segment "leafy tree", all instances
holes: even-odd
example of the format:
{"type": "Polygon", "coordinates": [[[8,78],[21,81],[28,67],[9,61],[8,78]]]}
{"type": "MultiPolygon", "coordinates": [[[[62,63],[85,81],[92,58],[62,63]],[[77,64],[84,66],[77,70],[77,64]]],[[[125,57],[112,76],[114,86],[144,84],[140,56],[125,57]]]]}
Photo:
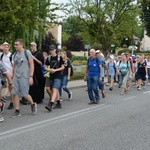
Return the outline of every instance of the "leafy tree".
{"type": "Polygon", "coordinates": [[[135,0],[95,0],[79,0],[81,1],[75,0],[70,0],[70,4],[72,12],[76,16],[84,23],[84,28],[86,25],[87,34],[86,38],[90,39],[91,43],[98,43],[102,44],[102,49],[106,51],[106,50],[110,50],[111,44],[115,45],[120,46],[122,39],[126,37],[132,37],[132,36],[135,32],[138,22],[137,16],[140,11],[137,5],[132,2],[135,0]]]}
{"type": "Polygon", "coordinates": [[[143,0],[142,2],[141,0],[139,4],[142,10],[142,12],[143,12],[141,17],[145,28],[147,32],[147,36],[150,36],[150,1],[143,0]]]}
{"type": "Polygon", "coordinates": [[[6,40],[11,42],[12,41],[17,38],[21,38],[24,39],[26,45],[28,45],[31,41],[36,39],[38,37],[41,41],[43,34],[45,34],[45,30],[47,19],[51,20],[55,19],[56,15],[52,13],[59,7],[54,7],[54,3],[53,6],[53,8],[51,8],[52,4],[50,0],[24,0],[1,0],[0,3],[0,23],[1,21],[0,28],[0,36],[2,41],[6,40]]]}
{"type": "Polygon", "coordinates": [[[77,34],[73,34],[69,37],[68,41],[64,42],[63,45],[64,46],[68,47],[67,48],[67,50],[74,51],[79,51],[84,50],[83,38],[76,35],[77,34]]]}

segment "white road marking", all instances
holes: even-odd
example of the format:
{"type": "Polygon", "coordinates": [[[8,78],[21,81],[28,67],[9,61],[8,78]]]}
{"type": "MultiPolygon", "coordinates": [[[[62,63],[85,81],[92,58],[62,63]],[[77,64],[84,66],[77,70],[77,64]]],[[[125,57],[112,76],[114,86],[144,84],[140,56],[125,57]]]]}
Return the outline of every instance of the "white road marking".
{"type": "Polygon", "coordinates": [[[143,94],[150,93],[150,91],[146,91],[144,92],[143,93],[143,94]]]}
{"type": "Polygon", "coordinates": [[[130,96],[132,97],[128,97],[124,99],[122,99],[123,101],[132,99],[138,97],[136,96],[130,96]]]}
{"type": "Polygon", "coordinates": [[[14,136],[22,133],[26,133],[28,131],[34,131],[32,130],[37,129],[47,125],[47,124],[54,123],[54,121],[61,121],[62,119],[66,119],[70,118],[75,117],[78,115],[82,115],[86,113],[88,113],[92,111],[95,111],[97,109],[109,107],[110,105],[101,104],[101,105],[94,106],[84,109],[70,113],[63,115],[50,119],[45,120],[38,122],[32,124],[26,125],[25,126],[14,129],[13,129],[6,131],[0,133],[0,140],[4,139],[5,138],[13,137],[14,136]]]}

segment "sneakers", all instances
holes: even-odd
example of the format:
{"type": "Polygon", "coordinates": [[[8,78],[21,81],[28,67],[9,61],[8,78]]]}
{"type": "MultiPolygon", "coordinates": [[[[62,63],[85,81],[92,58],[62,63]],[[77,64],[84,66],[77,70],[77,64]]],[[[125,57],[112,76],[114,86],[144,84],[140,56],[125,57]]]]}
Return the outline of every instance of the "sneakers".
{"type": "Polygon", "coordinates": [[[0,117],[0,122],[3,122],[4,120],[4,119],[1,115],[0,117]]]}
{"type": "Polygon", "coordinates": [[[13,103],[10,103],[7,109],[10,110],[14,108],[14,107],[13,103]]]}
{"type": "Polygon", "coordinates": [[[60,102],[64,101],[63,100],[60,96],[60,102]]]}
{"type": "Polygon", "coordinates": [[[62,107],[61,108],[61,103],[59,102],[57,102],[55,106],[54,105],[53,109],[61,109],[62,107]]]}
{"type": "Polygon", "coordinates": [[[102,92],[102,98],[105,98],[106,96],[104,92],[102,92]]]}
{"type": "Polygon", "coordinates": [[[91,105],[95,104],[95,101],[91,101],[90,103],[89,101],[89,105],[91,105]]]}
{"type": "Polygon", "coordinates": [[[113,87],[110,87],[109,90],[112,91],[113,89],[113,87]]]}
{"type": "Polygon", "coordinates": [[[95,103],[95,104],[99,104],[100,100],[96,100],[95,103]]]}
{"type": "Polygon", "coordinates": [[[0,105],[0,113],[3,113],[4,111],[5,103],[1,102],[0,105]]]}
{"type": "Polygon", "coordinates": [[[49,110],[47,111],[52,111],[52,106],[55,104],[53,102],[49,102],[47,106],[45,106],[45,109],[49,110]]]}
{"type": "Polygon", "coordinates": [[[32,114],[36,114],[37,112],[37,104],[35,102],[32,106],[31,104],[31,110],[32,114]]]}
{"type": "Polygon", "coordinates": [[[15,110],[15,112],[9,117],[11,118],[20,117],[21,116],[20,112],[15,110]]]}
{"type": "Polygon", "coordinates": [[[138,88],[138,91],[141,91],[141,88],[138,88]]]}
{"type": "Polygon", "coordinates": [[[72,93],[71,91],[68,95],[68,99],[72,99],[72,93]]]}

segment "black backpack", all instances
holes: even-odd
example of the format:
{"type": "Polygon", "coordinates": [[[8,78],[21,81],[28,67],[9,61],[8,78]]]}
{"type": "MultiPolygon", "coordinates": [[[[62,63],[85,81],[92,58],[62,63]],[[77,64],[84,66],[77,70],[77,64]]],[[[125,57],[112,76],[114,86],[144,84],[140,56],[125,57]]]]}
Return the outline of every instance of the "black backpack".
{"type": "MultiPolygon", "coordinates": [[[[9,59],[12,66],[12,57],[14,53],[10,53],[12,54],[9,56],[9,59]]],[[[2,60],[4,55],[4,53],[2,53],[0,58],[2,62],[2,60]]]]}
{"type": "Polygon", "coordinates": [[[70,76],[73,76],[74,73],[72,63],[71,66],[70,76]]]}

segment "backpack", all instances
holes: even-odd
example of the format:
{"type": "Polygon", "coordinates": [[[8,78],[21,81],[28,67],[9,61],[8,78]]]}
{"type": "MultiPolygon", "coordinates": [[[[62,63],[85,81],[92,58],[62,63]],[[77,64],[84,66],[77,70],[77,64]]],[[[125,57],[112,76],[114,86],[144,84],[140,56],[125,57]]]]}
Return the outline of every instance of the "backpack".
{"type": "MultiPolygon", "coordinates": [[[[98,57],[96,57],[96,62],[99,67],[98,62],[98,57]]],[[[88,58],[87,63],[88,64],[90,59],[91,58],[88,58]]]]}
{"type": "Polygon", "coordinates": [[[71,66],[70,76],[73,76],[74,73],[72,63],[71,66]]]}
{"type": "MultiPolygon", "coordinates": [[[[29,60],[26,48],[24,51],[24,54],[27,60],[29,60]]],[[[17,53],[16,51],[14,54],[13,52],[13,57],[14,59],[17,53]]]]}
{"type": "MultiPolygon", "coordinates": [[[[128,63],[129,63],[127,60],[127,70],[129,67],[128,63]]],[[[120,65],[122,61],[119,61],[119,67],[120,65]]]]}
{"type": "MultiPolygon", "coordinates": [[[[113,67],[116,73],[116,67],[114,61],[113,63],[113,67]]],[[[109,61],[108,63],[108,70],[109,68],[109,61]]]]}
{"type": "MultiPolygon", "coordinates": [[[[52,68],[54,68],[57,64],[58,63],[60,62],[60,55],[57,55],[57,61],[52,68]]],[[[51,54],[48,58],[48,62],[50,63],[51,58],[51,54]]]]}
{"type": "MultiPolygon", "coordinates": [[[[9,56],[9,59],[12,66],[12,57],[14,53],[10,53],[12,54],[9,56]]],[[[0,59],[2,61],[4,54],[5,53],[2,53],[0,59]]]]}

